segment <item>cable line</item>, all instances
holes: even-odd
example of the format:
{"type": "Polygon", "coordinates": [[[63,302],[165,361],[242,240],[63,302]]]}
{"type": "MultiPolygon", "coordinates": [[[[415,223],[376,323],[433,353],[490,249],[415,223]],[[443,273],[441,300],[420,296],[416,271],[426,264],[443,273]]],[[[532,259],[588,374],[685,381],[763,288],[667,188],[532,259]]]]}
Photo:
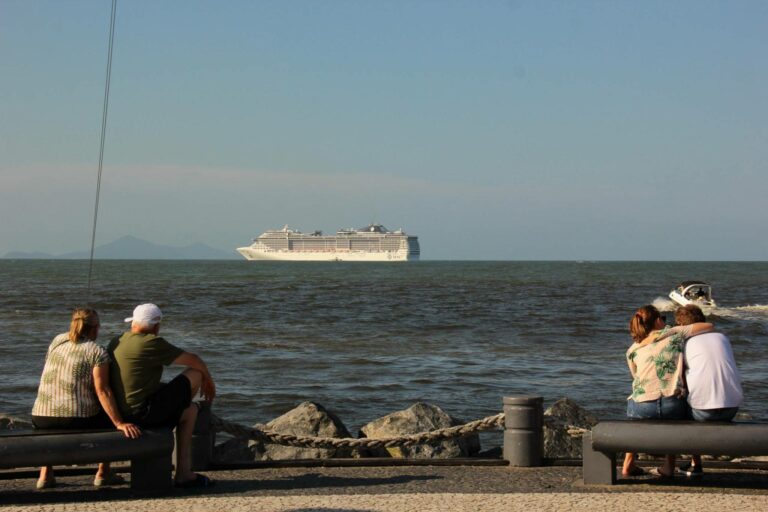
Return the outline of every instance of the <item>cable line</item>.
{"type": "Polygon", "coordinates": [[[104,151],[108,109],[112,62],[117,0],[112,0],[108,50],[108,54],[106,75],[104,93],[99,155],[96,192],[93,219],[90,254],[88,271],[87,288],[87,302],[90,303],[91,293],[91,283],[93,267],[98,214],[104,151]]]}

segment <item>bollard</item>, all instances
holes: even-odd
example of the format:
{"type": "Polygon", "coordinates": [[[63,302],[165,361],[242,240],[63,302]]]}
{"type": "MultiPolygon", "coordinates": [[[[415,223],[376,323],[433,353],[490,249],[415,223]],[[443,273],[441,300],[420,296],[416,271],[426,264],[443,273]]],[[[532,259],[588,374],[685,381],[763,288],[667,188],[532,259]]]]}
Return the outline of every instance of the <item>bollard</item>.
{"type": "Polygon", "coordinates": [[[514,397],[503,397],[503,410],[505,414],[505,425],[503,447],[503,458],[508,461],[510,466],[523,467],[541,466],[543,455],[543,398],[536,396],[516,396],[514,397]]]}

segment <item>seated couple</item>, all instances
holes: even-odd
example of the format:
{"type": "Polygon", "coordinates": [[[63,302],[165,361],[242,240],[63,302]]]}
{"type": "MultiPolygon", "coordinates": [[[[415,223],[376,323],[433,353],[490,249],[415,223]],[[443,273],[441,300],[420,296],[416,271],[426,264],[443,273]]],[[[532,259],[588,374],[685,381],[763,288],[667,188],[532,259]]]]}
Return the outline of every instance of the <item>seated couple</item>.
{"type": "MultiPolygon", "coordinates": [[[[630,321],[629,328],[634,342],[626,353],[626,359],[633,379],[632,394],[628,399],[627,414],[630,419],[693,419],[699,421],[732,421],[743,399],[740,375],[736,366],[730,342],[726,336],[713,330],[713,324],[707,323],[701,309],[693,304],[678,308],[675,313],[676,327],[667,326],[665,317],[652,305],[639,308],[630,321]]],[[[623,476],[637,476],[645,472],[635,464],[635,453],[626,453],[622,471],[623,476]]],[[[663,466],[654,470],[662,477],[672,477],[675,471],[675,455],[668,455],[663,466]]],[[[694,456],[691,462],[682,471],[689,476],[701,475],[702,468],[700,456],[694,456]]]]}
{"type": "MultiPolygon", "coordinates": [[[[92,429],[117,428],[129,438],[141,436],[141,427],[175,427],[177,448],[175,484],[181,487],[205,487],[213,484],[208,478],[191,471],[191,441],[198,410],[192,399],[199,391],[203,398],[212,401],[215,396],[215,385],[206,365],[201,358],[174,346],[158,335],[162,318],[161,310],[155,304],[142,304],[135,308],[131,317],[124,320],[131,323],[130,331],[112,339],[106,350],[95,343],[101,325],[96,310],[83,308],[73,310],[69,332],[55,336],[48,349],[37,395],[32,412],[33,425],[40,429],[92,429]],[[163,367],[172,364],[186,366],[185,370],[167,384],[161,383],[163,367]]],[[[109,463],[101,463],[94,481],[95,486],[122,484],[124,479],[110,471],[109,463]]],[[[37,488],[55,487],[52,467],[41,468],[37,488]]]]}

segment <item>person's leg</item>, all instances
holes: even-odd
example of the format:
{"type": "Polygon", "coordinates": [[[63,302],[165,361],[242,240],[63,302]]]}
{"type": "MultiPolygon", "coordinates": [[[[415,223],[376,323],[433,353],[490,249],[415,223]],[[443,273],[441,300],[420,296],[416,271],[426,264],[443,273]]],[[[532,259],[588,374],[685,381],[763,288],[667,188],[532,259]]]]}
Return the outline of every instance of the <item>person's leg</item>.
{"type": "MultiPolygon", "coordinates": [[[[627,402],[627,415],[629,419],[653,419],[658,417],[657,408],[657,401],[641,402],[637,402],[630,398],[627,402]]],[[[636,453],[626,452],[622,467],[622,475],[626,477],[642,474],[642,470],[636,464],[636,453]]]]}
{"type": "MultiPolygon", "coordinates": [[[[690,413],[693,420],[702,422],[717,421],[729,422],[734,418],[739,408],[735,407],[734,408],[712,409],[699,409],[691,408],[690,413]]],[[[691,475],[701,474],[703,471],[703,467],[702,460],[700,455],[692,455],[690,468],[687,469],[687,473],[691,475]]]]}
{"type": "Polygon", "coordinates": [[[193,398],[196,396],[200,389],[203,377],[202,373],[198,370],[193,369],[189,368],[182,373],[189,381],[190,385],[191,397],[193,398]]]}
{"type": "Polygon", "coordinates": [[[198,409],[194,403],[186,408],[182,414],[176,429],[177,457],[176,464],[175,483],[180,484],[195,480],[197,476],[192,470],[191,449],[192,437],[197,417],[198,409]]]}
{"type": "Polygon", "coordinates": [[[622,475],[626,477],[627,476],[632,476],[637,470],[636,461],[635,463],[636,454],[631,452],[626,452],[622,468],[622,475]]]}
{"type": "MultiPolygon", "coordinates": [[[[192,471],[191,449],[192,437],[197,418],[198,407],[190,400],[199,391],[202,380],[202,373],[193,369],[187,369],[163,387],[149,399],[147,412],[140,422],[141,426],[168,426],[176,428],[176,470],[174,478],[177,485],[189,484],[199,481],[199,476],[192,471]]],[[[204,478],[205,483],[194,486],[207,486],[211,484],[210,479],[204,478]]]]}
{"type": "MultiPolygon", "coordinates": [[[[688,406],[685,398],[676,396],[664,397],[660,399],[660,419],[683,420],[687,418],[688,414],[688,406]]],[[[675,471],[676,454],[669,454],[665,456],[665,464],[658,470],[661,476],[669,477],[674,475],[675,471]]]]}
{"type": "Polygon", "coordinates": [[[51,487],[55,486],[55,479],[52,466],[45,466],[41,467],[40,474],[36,486],[39,490],[40,489],[51,487]]]}

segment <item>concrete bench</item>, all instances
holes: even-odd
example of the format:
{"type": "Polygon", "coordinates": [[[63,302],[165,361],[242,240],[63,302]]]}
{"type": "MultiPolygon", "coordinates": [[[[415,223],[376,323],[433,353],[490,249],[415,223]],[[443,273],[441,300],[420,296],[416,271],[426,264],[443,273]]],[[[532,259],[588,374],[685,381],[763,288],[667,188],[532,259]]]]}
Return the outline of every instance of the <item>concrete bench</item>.
{"type": "Polygon", "coordinates": [[[126,438],[121,431],[113,430],[12,430],[0,432],[0,468],[5,469],[24,467],[35,467],[49,465],[67,465],[126,460],[130,460],[131,488],[137,490],[164,490],[172,487],[172,454],[174,447],[174,437],[171,429],[142,429],[142,436],[137,439],[126,438]]]}
{"type": "Polygon", "coordinates": [[[733,456],[768,455],[768,424],[745,422],[726,423],[712,422],[632,420],[601,422],[583,436],[583,480],[585,484],[596,484],[611,485],[616,482],[616,452],[631,452],[657,454],[729,455],[733,456]]]}

